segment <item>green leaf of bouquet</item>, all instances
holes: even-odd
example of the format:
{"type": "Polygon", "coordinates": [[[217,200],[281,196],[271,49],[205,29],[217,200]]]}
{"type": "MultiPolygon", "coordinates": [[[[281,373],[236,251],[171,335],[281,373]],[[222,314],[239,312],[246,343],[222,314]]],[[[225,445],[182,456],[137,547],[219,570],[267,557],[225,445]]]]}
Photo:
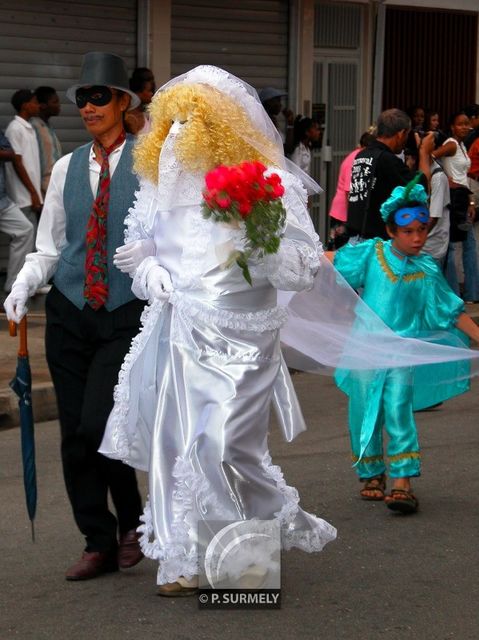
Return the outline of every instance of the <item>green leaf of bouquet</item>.
{"type": "Polygon", "coordinates": [[[248,266],[246,261],[243,257],[239,257],[236,261],[237,264],[240,268],[242,272],[243,276],[250,286],[252,286],[252,281],[248,266]]]}

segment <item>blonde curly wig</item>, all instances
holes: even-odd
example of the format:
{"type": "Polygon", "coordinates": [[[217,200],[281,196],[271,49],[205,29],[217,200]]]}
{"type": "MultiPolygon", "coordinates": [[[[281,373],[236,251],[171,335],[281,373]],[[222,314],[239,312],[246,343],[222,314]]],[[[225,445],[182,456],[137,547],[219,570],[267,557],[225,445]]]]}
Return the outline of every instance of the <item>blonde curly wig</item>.
{"type": "Polygon", "coordinates": [[[232,165],[245,161],[258,160],[267,165],[278,165],[280,160],[278,149],[255,128],[243,108],[222,92],[206,84],[199,83],[187,85],[177,85],[158,94],[153,100],[149,109],[152,125],[151,131],[139,137],[134,150],[134,169],[141,176],[155,183],[158,181],[158,167],[160,152],[173,120],[188,121],[178,136],[175,148],[176,157],[187,170],[194,172],[206,172],[221,164],[232,165]],[[268,150],[268,159],[246,142],[247,139],[254,140],[261,139],[262,148],[268,150]]]}

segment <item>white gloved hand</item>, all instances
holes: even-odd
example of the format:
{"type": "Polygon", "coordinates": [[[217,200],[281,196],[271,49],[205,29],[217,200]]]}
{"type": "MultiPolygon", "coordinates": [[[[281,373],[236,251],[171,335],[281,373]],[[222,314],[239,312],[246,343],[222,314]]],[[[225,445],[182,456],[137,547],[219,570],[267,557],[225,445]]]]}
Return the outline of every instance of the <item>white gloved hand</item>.
{"type": "Polygon", "coordinates": [[[305,243],[295,241],[287,238],[283,238],[277,253],[266,255],[264,259],[265,274],[272,285],[278,289],[288,291],[297,291],[308,290],[312,288],[314,282],[314,278],[319,268],[319,256],[318,249],[305,243]]]}
{"type": "Polygon", "coordinates": [[[150,301],[156,299],[162,300],[167,300],[173,290],[172,282],[168,271],[159,265],[155,265],[149,270],[146,281],[150,301]]]}
{"type": "Polygon", "coordinates": [[[4,303],[5,312],[9,321],[12,321],[18,324],[27,312],[26,302],[29,296],[28,293],[28,288],[26,284],[22,283],[14,283],[11,292],[6,299],[4,303]]]}
{"type": "Polygon", "coordinates": [[[147,257],[155,255],[156,249],[155,244],[153,239],[147,239],[143,240],[137,240],[118,247],[113,257],[113,264],[122,272],[131,275],[135,273],[142,261],[147,257]]]}

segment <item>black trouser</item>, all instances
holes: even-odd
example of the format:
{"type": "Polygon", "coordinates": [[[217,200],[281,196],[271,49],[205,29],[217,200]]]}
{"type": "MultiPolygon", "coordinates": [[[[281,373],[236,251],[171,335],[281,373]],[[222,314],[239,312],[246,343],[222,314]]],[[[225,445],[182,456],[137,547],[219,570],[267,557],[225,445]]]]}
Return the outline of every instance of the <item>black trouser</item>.
{"type": "Polygon", "coordinates": [[[113,405],[113,391],[118,379],[118,373],[132,339],[139,331],[139,318],[145,302],[134,300],[110,312],[103,308],[95,311],[86,305],[81,311],[53,286],[46,299],[46,355],[57,398],[61,431],[61,450],[65,482],[76,523],[86,539],[88,551],[114,551],[117,546],[117,527],[121,534],[138,526],[142,505],[134,469],[119,461],[106,458],[97,452],[101,442],[108,417],[113,405]],[[108,508],[108,489],[111,495],[118,521],[108,508]]]}

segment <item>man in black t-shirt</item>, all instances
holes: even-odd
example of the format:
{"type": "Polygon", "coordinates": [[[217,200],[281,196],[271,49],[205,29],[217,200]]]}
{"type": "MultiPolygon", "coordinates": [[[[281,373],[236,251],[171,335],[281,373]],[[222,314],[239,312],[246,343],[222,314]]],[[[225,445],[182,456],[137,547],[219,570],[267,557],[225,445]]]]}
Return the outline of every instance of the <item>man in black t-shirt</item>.
{"type": "MultiPolygon", "coordinates": [[[[379,211],[380,206],[389,197],[395,186],[404,186],[415,176],[397,155],[403,150],[411,127],[410,116],[397,109],[391,109],[381,113],[377,121],[377,138],[356,156],[352,167],[351,186],[348,198],[348,211],[347,226],[350,237],[357,236],[361,239],[378,237],[388,239],[386,228],[379,211]]],[[[428,135],[428,139],[419,145],[419,169],[425,173],[424,184],[427,188],[427,178],[430,173],[430,154],[433,149],[433,137],[428,135]]]]}

